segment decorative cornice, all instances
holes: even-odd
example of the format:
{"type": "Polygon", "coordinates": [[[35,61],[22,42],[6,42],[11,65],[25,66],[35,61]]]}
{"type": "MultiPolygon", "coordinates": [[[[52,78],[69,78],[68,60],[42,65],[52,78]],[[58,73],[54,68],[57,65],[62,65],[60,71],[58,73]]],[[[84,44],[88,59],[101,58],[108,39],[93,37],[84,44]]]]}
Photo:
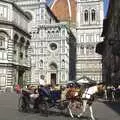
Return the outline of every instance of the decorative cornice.
{"type": "Polygon", "coordinates": [[[15,29],[21,32],[25,35],[30,39],[31,39],[31,35],[26,31],[19,27],[15,24],[13,23],[15,22],[12,22],[0,20],[0,25],[6,25],[11,26],[15,29]]]}

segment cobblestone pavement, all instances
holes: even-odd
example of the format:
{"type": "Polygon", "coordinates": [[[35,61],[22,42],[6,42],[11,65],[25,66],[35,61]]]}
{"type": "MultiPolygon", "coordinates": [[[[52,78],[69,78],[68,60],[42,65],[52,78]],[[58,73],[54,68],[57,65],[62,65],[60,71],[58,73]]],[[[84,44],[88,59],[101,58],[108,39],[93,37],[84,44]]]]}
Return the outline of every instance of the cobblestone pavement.
{"type": "MultiPolygon", "coordinates": [[[[51,114],[47,117],[42,116],[38,113],[24,113],[18,112],[17,108],[18,96],[14,93],[0,93],[0,120],[79,120],[78,118],[75,118],[73,119],[68,116],[61,114],[57,109],[56,113],[55,110],[52,110],[51,114]]],[[[96,120],[120,120],[120,104],[118,103],[113,103],[101,101],[102,102],[95,102],[93,106],[94,113],[96,118],[96,120]]],[[[89,117],[88,110],[85,115],[83,116],[85,117],[80,118],[80,120],[90,120],[89,119],[88,115],[89,117]]]]}

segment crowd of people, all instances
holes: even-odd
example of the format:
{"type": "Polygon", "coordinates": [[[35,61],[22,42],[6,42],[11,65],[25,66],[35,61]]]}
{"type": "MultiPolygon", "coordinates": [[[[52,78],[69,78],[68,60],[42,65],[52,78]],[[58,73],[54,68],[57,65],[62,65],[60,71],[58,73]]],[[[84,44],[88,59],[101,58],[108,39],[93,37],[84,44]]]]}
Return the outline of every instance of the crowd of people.
{"type": "MultiPolygon", "coordinates": [[[[69,97],[73,97],[75,92],[75,91],[79,91],[80,95],[81,94],[81,90],[79,86],[72,84],[66,84],[60,85],[56,84],[56,85],[45,84],[41,79],[39,85],[35,85],[27,84],[29,85],[22,87],[24,88],[19,87],[21,86],[17,84],[15,88],[16,93],[19,93],[17,94],[21,93],[22,89],[23,90],[29,93],[30,93],[30,97],[33,99],[36,99],[38,97],[39,93],[41,93],[43,97],[44,96],[48,96],[52,95],[50,96],[54,98],[54,99],[58,99],[58,95],[61,100],[65,100],[67,96],[67,99],[69,99],[69,97]],[[39,92],[39,90],[42,91],[42,92],[39,92]]],[[[76,96],[78,96],[77,94],[76,96]]]]}
{"type": "Polygon", "coordinates": [[[111,101],[120,101],[120,86],[115,87],[113,86],[107,86],[106,88],[105,95],[105,99],[111,101]]]}
{"type": "MultiPolygon", "coordinates": [[[[60,97],[61,100],[65,100],[67,96],[68,99],[71,96],[71,97],[75,95],[71,95],[74,94],[75,92],[76,91],[80,91],[78,92],[80,97],[80,94],[82,94],[83,88],[82,88],[79,86],[71,84],[58,85],[58,84],[55,85],[45,84],[44,78],[42,75],[41,78],[39,81],[39,82],[38,86],[30,85],[30,84],[26,86],[23,88],[21,88],[27,91],[27,92],[31,93],[31,98],[35,99],[36,98],[38,97],[39,93],[38,89],[39,90],[43,91],[43,93],[41,93],[41,94],[49,96],[52,92],[52,97],[57,97],[59,96],[55,93],[59,93],[55,91],[58,91],[62,92],[62,93],[60,97]]],[[[115,101],[120,101],[120,86],[117,87],[109,86],[107,88],[106,86],[105,94],[105,98],[106,100],[115,101]]],[[[21,89],[20,85],[17,84],[15,88],[16,92],[19,93],[21,92],[21,89]]]]}

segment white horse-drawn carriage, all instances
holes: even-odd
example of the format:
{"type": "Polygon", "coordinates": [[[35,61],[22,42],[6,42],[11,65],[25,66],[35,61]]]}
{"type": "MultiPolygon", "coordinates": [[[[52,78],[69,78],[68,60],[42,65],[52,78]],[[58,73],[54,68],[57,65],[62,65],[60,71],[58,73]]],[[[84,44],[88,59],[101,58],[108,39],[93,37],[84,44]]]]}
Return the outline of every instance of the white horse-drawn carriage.
{"type": "MultiPolygon", "coordinates": [[[[49,115],[49,108],[54,107],[58,109],[63,111],[63,110],[67,109],[71,117],[73,118],[75,114],[79,117],[81,117],[86,110],[87,106],[89,107],[91,115],[91,119],[94,120],[95,120],[94,116],[93,115],[92,104],[94,100],[94,94],[99,92],[104,91],[104,85],[102,84],[96,84],[96,85],[92,83],[92,85],[86,88],[85,87],[83,91],[81,87],[80,86],[80,81],[76,82],[72,81],[72,85],[71,83],[67,83],[71,85],[69,86],[62,86],[60,90],[55,90],[49,91],[49,95],[41,94],[43,92],[42,89],[39,89],[37,100],[36,99],[37,104],[34,104],[38,106],[38,109],[40,113],[45,113],[43,114],[49,115]]],[[[30,98],[27,102],[25,98],[29,96],[26,92],[22,91],[21,94],[19,101],[19,110],[25,111],[23,110],[29,109],[30,105],[30,98]]]]}

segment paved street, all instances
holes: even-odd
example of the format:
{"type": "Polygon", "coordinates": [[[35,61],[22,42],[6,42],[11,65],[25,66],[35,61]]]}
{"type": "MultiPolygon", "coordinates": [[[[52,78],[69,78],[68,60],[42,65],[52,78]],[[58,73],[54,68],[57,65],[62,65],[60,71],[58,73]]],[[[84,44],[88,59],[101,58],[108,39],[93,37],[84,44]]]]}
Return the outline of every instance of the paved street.
{"type": "MultiPolygon", "coordinates": [[[[49,117],[40,116],[40,114],[38,113],[22,113],[18,112],[17,107],[17,95],[14,93],[9,93],[11,94],[5,93],[0,93],[0,120],[73,120],[70,117],[63,115],[58,112],[55,112],[49,115],[49,117]]],[[[120,120],[120,103],[119,105],[114,103],[108,103],[110,104],[101,102],[95,102],[93,108],[95,112],[96,120],[120,120]]],[[[87,113],[86,113],[83,118],[79,119],[82,120],[88,120],[88,118],[89,114],[87,113]]],[[[76,120],[78,120],[78,118],[73,118],[76,120]]]]}

